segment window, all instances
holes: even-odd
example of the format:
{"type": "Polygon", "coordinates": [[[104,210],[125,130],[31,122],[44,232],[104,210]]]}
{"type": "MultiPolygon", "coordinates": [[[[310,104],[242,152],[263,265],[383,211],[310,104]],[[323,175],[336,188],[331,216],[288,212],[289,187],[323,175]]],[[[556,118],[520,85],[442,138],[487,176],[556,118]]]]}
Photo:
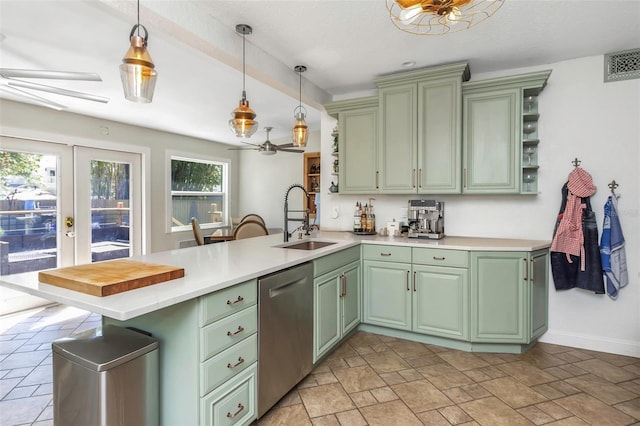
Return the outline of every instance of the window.
{"type": "Polygon", "coordinates": [[[228,162],[171,156],[171,203],[170,207],[171,215],[171,232],[191,230],[190,220],[194,216],[203,228],[225,227],[229,225],[228,203],[228,162]]]}

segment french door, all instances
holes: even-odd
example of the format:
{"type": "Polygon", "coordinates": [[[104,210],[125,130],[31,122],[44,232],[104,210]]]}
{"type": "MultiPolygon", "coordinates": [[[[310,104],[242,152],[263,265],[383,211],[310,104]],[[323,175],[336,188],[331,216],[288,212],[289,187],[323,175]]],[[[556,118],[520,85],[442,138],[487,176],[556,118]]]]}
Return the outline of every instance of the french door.
{"type": "Polygon", "coordinates": [[[141,154],[16,139],[3,137],[0,140],[0,200],[0,245],[2,264],[1,275],[89,263],[142,254],[142,215],[141,154]]]}

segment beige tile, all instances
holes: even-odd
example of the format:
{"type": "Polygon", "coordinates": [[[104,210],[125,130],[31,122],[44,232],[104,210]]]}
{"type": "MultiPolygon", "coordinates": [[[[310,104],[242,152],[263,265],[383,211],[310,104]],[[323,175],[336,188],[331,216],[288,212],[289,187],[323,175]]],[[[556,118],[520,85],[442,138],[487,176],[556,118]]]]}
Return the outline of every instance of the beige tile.
{"type": "Polygon", "coordinates": [[[425,377],[415,369],[408,369],[406,370],[397,371],[399,372],[397,373],[407,381],[421,380],[425,377]]]}
{"type": "Polygon", "coordinates": [[[589,374],[573,378],[566,379],[565,382],[601,400],[609,405],[612,405],[633,399],[638,396],[636,394],[596,376],[591,374],[589,374]]]}
{"type": "Polygon", "coordinates": [[[367,422],[369,426],[388,426],[392,425],[413,426],[422,426],[423,424],[407,407],[402,401],[398,400],[361,408],[360,411],[367,422]]]}
{"type": "Polygon", "coordinates": [[[566,396],[571,395],[578,393],[580,393],[580,390],[571,385],[565,381],[556,381],[558,382],[554,382],[548,383],[549,386],[554,389],[562,393],[566,396]]]}
{"type": "Polygon", "coordinates": [[[631,381],[627,382],[621,383],[618,385],[624,388],[639,395],[640,395],[640,379],[631,381]]]}
{"type": "Polygon", "coordinates": [[[588,372],[580,368],[573,365],[562,365],[564,366],[553,367],[544,369],[545,372],[552,375],[558,379],[564,379],[572,377],[580,376],[581,375],[588,374],[588,372]]]}
{"type": "Polygon", "coordinates": [[[460,404],[460,407],[471,417],[477,422],[482,425],[501,426],[509,426],[530,425],[534,424],[516,411],[495,397],[489,397],[460,404]]]}
{"type": "Polygon", "coordinates": [[[554,419],[549,415],[535,406],[530,406],[526,407],[520,408],[516,410],[523,416],[528,419],[532,422],[537,425],[542,425],[554,421],[554,419]]]}
{"type": "Polygon", "coordinates": [[[453,405],[453,403],[450,399],[427,380],[420,380],[391,386],[391,388],[404,402],[410,409],[416,413],[453,405]]]}
{"type": "Polygon", "coordinates": [[[627,371],[635,375],[639,378],[640,378],[640,361],[637,362],[632,364],[631,364],[623,366],[622,368],[627,371]]]}
{"type": "Polygon", "coordinates": [[[388,347],[395,352],[400,356],[404,358],[409,358],[413,357],[422,356],[433,355],[433,352],[427,348],[424,344],[405,340],[397,340],[399,341],[391,342],[387,343],[388,347]]]}
{"type": "Polygon", "coordinates": [[[476,384],[472,384],[470,385],[462,386],[461,389],[465,391],[468,394],[475,399],[479,399],[491,396],[491,393],[485,389],[485,388],[480,385],[476,384]]]}
{"type": "Polygon", "coordinates": [[[377,404],[378,402],[370,391],[363,391],[361,392],[357,392],[349,394],[349,395],[357,407],[362,407],[377,404]]]}
{"type": "Polygon", "coordinates": [[[473,353],[461,351],[450,351],[448,352],[439,353],[438,356],[451,365],[457,369],[461,371],[473,369],[478,368],[488,367],[489,365],[487,362],[473,353]]]}
{"type": "Polygon", "coordinates": [[[616,407],[615,408],[630,416],[634,417],[636,420],[640,421],[640,397],[613,406],[616,407]]]}
{"type": "Polygon", "coordinates": [[[350,343],[351,341],[350,339],[348,342],[344,342],[327,357],[327,359],[344,358],[352,357],[358,355],[350,343]]]}
{"type": "Polygon", "coordinates": [[[311,421],[303,405],[300,404],[290,406],[271,409],[267,414],[258,421],[258,425],[263,426],[299,425],[302,426],[312,425],[311,421]]]}
{"type": "Polygon", "coordinates": [[[590,426],[590,424],[581,419],[577,417],[573,416],[573,417],[566,418],[564,419],[549,423],[545,426],[590,426]]]}
{"type": "Polygon", "coordinates": [[[568,347],[549,343],[545,343],[539,342],[533,347],[536,348],[541,348],[544,352],[552,354],[556,354],[564,352],[567,352],[573,349],[568,347]]]}
{"type": "Polygon", "coordinates": [[[415,357],[405,357],[405,360],[411,367],[416,368],[431,365],[442,363],[442,359],[438,355],[434,354],[426,355],[415,357]]]}
{"type": "Polygon", "coordinates": [[[592,350],[591,354],[597,358],[619,367],[636,364],[640,369],[640,363],[639,358],[628,356],[603,352],[593,352],[592,350]]]}
{"type": "Polygon", "coordinates": [[[312,374],[310,374],[301,381],[296,387],[296,389],[301,389],[318,386],[317,379],[316,381],[316,376],[312,374]]]}
{"type": "Polygon", "coordinates": [[[549,384],[541,384],[543,385],[532,386],[531,389],[539,393],[544,396],[548,399],[556,399],[568,395],[556,389],[549,384]]]}
{"type": "Polygon", "coordinates": [[[580,393],[555,400],[555,402],[578,417],[594,425],[625,425],[633,423],[634,419],[618,410],[607,405],[601,401],[591,396],[584,393],[580,393]]]}
{"type": "Polygon", "coordinates": [[[554,402],[552,401],[548,401],[536,405],[537,409],[538,408],[550,416],[555,420],[571,417],[572,413],[566,410],[554,402]]]}
{"type": "Polygon", "coordinates": [[[557,379],[543,370],[525,362],[521,361],[514,362],[500,365],[496,368],[498,368],[512,377],[528,386],[532,386],[554,381],[557,379]]]}
{"type": "Polygon", "coordinates": [[[461,372],[457,372],[453,374],[429,378],[429,381],[436,386],[440,390],[467,385],[476,383],[471,378],[461,372]]]}
{"type": "Polygon", "coordinates": [[[330,372],[325,372],[327,373],[323,373],[313,374],[313,375],[316,380],[317,384],[320,385],[332,383],[336,383],[338,380],[334,374],[330,372]]]}
{"type": "Polygon", "coordinates": [[[298,391],[294,389],[294,390],[291,391],[286,395],[278,402],[276,406],[279,407],[283,407],[298,404],[302,404],[302,400],[300,398],[298,391]]]}
{"type": "Polygon", "coordinates": [[[385,351],[387,352],[373,353],[362,356],[374,370],[379,373],[386,373],[396,371],[404,370],[409,368],[409,365],[400,357],[392,351],[385,351]]]}
{"type": "Polygon", "coordinates": [[[534,366],[543,369],[566,364],[566,361],[561,359],[554,355],[546,353],[542,351],[534,352],[530,351],[522,355],[522,360],[533,365],[534,366]]]}
{"type": "Polygon", "coordinates": [[[417,414],[418,418],[426,425],[433,426],[449,426],[451,425],[447,419],[441,414],[436,410],[432,410],[417,414]]]}
{"type": "Polygon", "coordinates": [[[484,382],[480,385],[513,408],[520,408],[526,406],[535,404],[546,401],[546,397],[534,391],[530,388],[517,381],[510,377],[506,377],[484,382]]]}
{"type": "Polygon", "coordinates": [[[379,403],[388,402],[400,398],[395,394],[391,388],[385,386],[381,388],[371,390],[372,394],[376,399],[379,403]]]}
{"type": "MultiPolygon", "coordinates": [[[[329,415],[313,418],[311,419],[313,426],[341,426],[337,418],[334,414],[329,414],[329,415]]],[[[281,426],[288,426],[288,424],[284,424],[281,426]]]]}
{"type": "Polygon", "coordinates": [[[415,369],[418,371],[426,378],[428,379],[454,374],[459,372],[456,368],[447,363],[436,364],[422,367],[415,369]]]}
{"type": "Polygon", "coordinates": [[[375,352],[371,347],[371,346],[366,345],[364,346],[354,346],[354,350],[361,356],[363,356],[369,354],[375,353],[375,352]]]}
{"type": "Polygon", "coordinates": [[[337,370],[349,368],[349,366],[345,361],[344,359],[340,358],[336,358],[332,359],[327,359],[326,362],[328,367],[333,371],[337,371],[337,370]]]}
{"type": "Polygon", "coordinates": [[[385,386],[385,383],[372,368],[367,365],[367,366],[356,367],[342,370],[337,370],[334,374],[342,385],[347,393],[359,392],[361,391],[368,390],[385,386]]]}
{"type": "Polygon", "coordinates": [[[299,389],[299,394],[310,417],[316,417],[356,408],[352,401],[338,382],[333,384],[324,385],[309,388],[299,389]]]}
{"type": "Polygon", "coordinates": [[[487,367],[476,369],[467,370],[462,372],[476,382],[481,382],[487,380],[503,377],[507,376],[507,374],[494,366],[487,367]]]}
{"type": "Polygon", "coordinates": [[[477,356],[489,364],[492,365],[502,364],[506,362],[500,355],[501,354],[487,353],[478,353],[477,356]]]}
{"type": "Polygon", "coordinates": [[[405,381],[408,381],[397,372],[393,372],[389,373],[382,373],[378,375],[384,380],[386,384],[390,385],[407,382],[405,381]]]}
{"type": "Polygon", "coordinates": [[[452,388],[450,389],[443,390],[443,394],[444,394],[455,403],[458,404],[476,399],[470,395],[461,388],[452,388]]]}
{"type": "Polygon", "coordinates": [[[311,374],[315,374],[320,373],[330,372],[331,370],[327,364],[325,360],[319,364],[312,370],[311,374]]]}
{"type": "Polygon", "coordinates": [[[595,375],[613,383],[618,383],[636,379],[638,377],[634,374],[622,368],[613,365],[607,362],[597,359],[593,359],[576,363],[574,365],[595,375]]]}
{"type": "Polygon", "coordinates": [[[377,345],[378,344],[384,343],[383,337],[375,334],[361,331],[359,331],[349,338],[348,343],[354,347],[361,346],[377,345]]]}
{"type": "Polygon", "coordinates": [[[354,410],[351,410],[343,412],[337,413],[336,416],[340,424],[344,426],[365,426],[368,424],[357,409],[354,410]]]}
{"type": "Polygon", "coordinates": [[[349,366],[350,367],[356,367],[365,365],[368,363],[360,356],[356,356],[352,357],[344,358],[344,360],[349,366]]]}
{"type": "Polygon", "coordinates": [[[473,419],[466,414],[462,409],[456,406],[451,406],[447,407],[441,408],[437,410],[453,425],[458,425],[472,421],[473,419]]]}

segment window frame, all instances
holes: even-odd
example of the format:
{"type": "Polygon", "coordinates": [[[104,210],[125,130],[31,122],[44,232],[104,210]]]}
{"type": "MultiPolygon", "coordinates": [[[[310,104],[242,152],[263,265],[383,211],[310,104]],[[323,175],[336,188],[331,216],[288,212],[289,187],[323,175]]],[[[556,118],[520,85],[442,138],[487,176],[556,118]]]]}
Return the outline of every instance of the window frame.
{"type": "Polygon", "coordinates": [[[172,221],[173,215],[173,199],[174,195],[206,195],[221,196],[223,201],[219,209],[223,212],[222,217],[222,221],[214,223],[201,221],[200,226],[204,229],[210,229],[227,228],[231,226],[231,218],[229,209],[230,201],[230,195],[229,191],[231,186],[229,180],[231,163],[231,159],[210,156],[192,153],[187,153],[167,150],[166,153],[166,195],[166,218],[165,223],[167,233],[171,233],[192,231],[191,224],[189,223],[182,225],[173,225],[172,221]],[[221,192],[191,191],[172,191],[172,160],[191,162],[213,164],[222,166],[222,185],[221,192]]]}

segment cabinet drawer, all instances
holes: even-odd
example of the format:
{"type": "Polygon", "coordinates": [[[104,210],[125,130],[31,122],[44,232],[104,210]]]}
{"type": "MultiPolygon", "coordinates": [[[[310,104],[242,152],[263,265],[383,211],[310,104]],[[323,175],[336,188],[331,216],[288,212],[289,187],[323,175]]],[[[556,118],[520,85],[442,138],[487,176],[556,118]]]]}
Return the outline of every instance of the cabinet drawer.
{"type": "Polygon", "coordinates": [[[256,365],[254,364],[243,372],[214,391],[206,395],[201,401],[201,411],[200,424],[221,426],[244,425],[251,423],[256,417],[256,406],[255,402],[256,386],[256,365]]]}
{"type": "Polygon", "coordinates": [[[370,245],[366,244],[362,246],[363,260],[370,260],[411,263],[411,247],[377,245],[370,245]]]}
{"type": "Polygon", "coordinates": [[[231,314],[242,310],[257,303],[257,280],[252,280],[213,293],[200,298],[200,326],[204,326],[231,314]]]}
{"type": "Polygon", "coordinates": [[[215,356],[207,360],[201,364],[201,376],[200,384],[201,397],[214,389],[252,364],[257,360],[257,335],[255,334],[236,344],[215,356]]]}
{"type": "Polygon", "coordinates": [[[327,255],[321,258],[314,260],[313,263],[314,271],[313,276],[318,277],[328,272],[333,271],[354,261],[358,261],[360,257],[360,246],[355,246],[333,254],[327,255]]]}
{"type": "Polygon", "coordinates": [[[457,267],[466,268],[469,266],[469,252],[462,250],[436,249],[430,248],[417,248],[413,247],[413,263],[418,264],[437,266],[457,267]]]}
{"type": "Polygon", "coordinates": [[[255,305],[215,322],[201,329],[200,334],[201,338],[200,351],[200,361],[204,361],[214,355],[257,332],[257,305],[255,305]]]}

